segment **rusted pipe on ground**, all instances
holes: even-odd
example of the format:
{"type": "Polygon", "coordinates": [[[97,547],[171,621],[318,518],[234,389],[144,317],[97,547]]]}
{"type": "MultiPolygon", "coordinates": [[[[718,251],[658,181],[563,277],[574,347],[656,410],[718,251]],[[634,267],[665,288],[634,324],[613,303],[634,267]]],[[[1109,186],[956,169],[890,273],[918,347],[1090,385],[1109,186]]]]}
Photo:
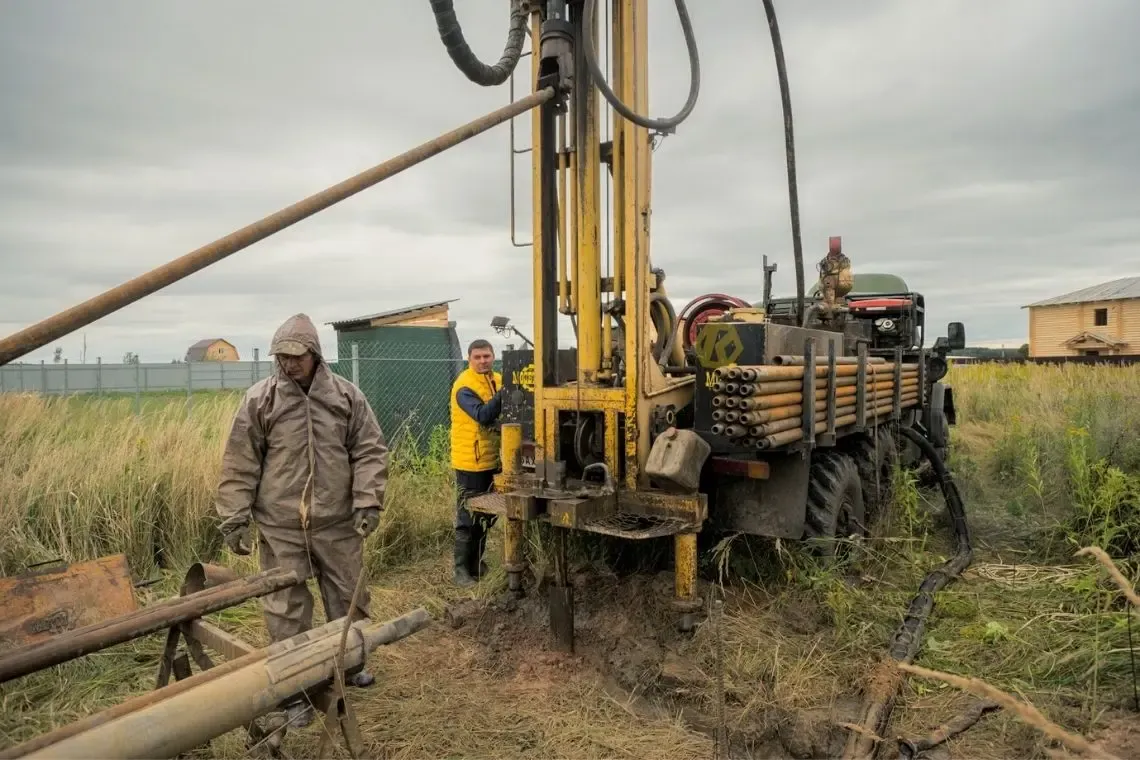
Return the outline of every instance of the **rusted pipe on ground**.
{"type": "Polygon", "coordinates": [[[341,182],[90,299],[0,340],[0,367],[182,279],[294,224],[518,115],[526,112],[550,100],[554,95],[553,88],[545,88],[453,130],[341,182]]]}
{"type": "MultiPolygon", "coordinates": [[[[325,688],[331,682],[333,663],[344,624],[344,617],[253,653],[244,657],[137,698],[79,722],[37,738],[1,754],[0,758],[28,757],[33,758],[171,758],[195,748],[228,731],[240,727],[273,710],[284,701],[303,692],[325,688]]],[[[342,664],[347,670],[362,664],[370,651],[414,634],[430,624],[431,616],[424,607],[388,622],[372,624],[365,619],[352,625],[342,664]]]]}
{"type": "Polygon", "coordinates": [[[275,568],[183,596],[168,599],[124,615],[64,633],[47,640],[8,651],[0,655],[0,684],[4,682],[188,621],[303,582],[295,571],[275,568]]]}

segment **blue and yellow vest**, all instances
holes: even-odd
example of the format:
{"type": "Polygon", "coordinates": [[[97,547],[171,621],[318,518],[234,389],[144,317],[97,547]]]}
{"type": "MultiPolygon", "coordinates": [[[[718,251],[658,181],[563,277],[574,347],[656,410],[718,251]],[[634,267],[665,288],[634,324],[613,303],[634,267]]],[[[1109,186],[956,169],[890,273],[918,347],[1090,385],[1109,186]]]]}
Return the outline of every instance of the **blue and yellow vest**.
{"type": "Polygon", "coordinates": [[[490,376],[478,374],[468,367],[459,376],[453,384],[450,396],[451,422],[450,443],[452,468],[459,470],[477,472],[497,469],[500,465],[500,447],[499,434],[490,428],[481,425],[473,419],[458,404],[456,397],[459,390],[465,387],[475,392],[484,403],[488,402],[502,383],[501,374],[493,371],[490,376]],[[489,378],[493,376],[494,388],[489,378]]]}

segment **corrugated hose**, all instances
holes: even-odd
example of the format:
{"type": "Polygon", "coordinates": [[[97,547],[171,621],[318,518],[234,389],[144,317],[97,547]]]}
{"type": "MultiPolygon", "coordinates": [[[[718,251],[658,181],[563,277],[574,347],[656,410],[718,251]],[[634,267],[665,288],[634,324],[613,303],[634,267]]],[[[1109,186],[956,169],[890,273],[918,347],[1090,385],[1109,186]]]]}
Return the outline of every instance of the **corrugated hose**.
{"type": "Polygon", "coordinates": [[[522,0],[512,0],[509,29],[502,56],[496,64],[488,65],[479,60],[466,41],[461,26],[455,13],[453,0],[429,0],[436,22],[439,35],[449,55],[457,67],[470,81],[484,87],[497,86],[507,81],[520,59],[527,29],[527,15],[524,11],[522,0]]]}

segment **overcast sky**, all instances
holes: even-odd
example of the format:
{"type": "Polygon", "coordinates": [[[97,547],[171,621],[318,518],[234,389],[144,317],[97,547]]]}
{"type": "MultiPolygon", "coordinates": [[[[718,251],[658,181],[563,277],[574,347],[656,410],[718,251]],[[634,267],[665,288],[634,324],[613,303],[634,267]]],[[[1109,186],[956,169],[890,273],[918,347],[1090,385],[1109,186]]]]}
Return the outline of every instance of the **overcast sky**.
{"type": "MultiPolygon", "coordinates": [[[[0,9],[0,331],[9,334],[506,103],[507,87],[479,88],[457,72],[439,41],[428,2],[408,0],[127,2],[123,0],[4,0],[0,9]]],[[[806,268],[809,281],[831,235],[840,234],[857,271],[894,271],[926,295],[932,334],[940,334],[948,320],[965,321],[969,343],[1020,345],[1027,334],[1025,303],[1117,277],[1140,274],[1140,3],[1135,0],[843,1],[778,2],[793,99],[806,268]]],[[[85,333],[88,360],[116,361],[129,350],[147,361],[170,361],[202,337],[225,337],[247,358],[291,312],[305,311],[320,323],[426,301],[450,299],[462,341],[488,334],[490,317],[503,313],[531,333],[530,250],[509,244],[508,133],[504,125],[26,357],[49,358],[56,344],[78,362],[85,333]]],[[[777,261],[776,294],[794,293],[779,94],[761,2],[689,0],[704,73],[699,102],[691,118],[654,153],[653,264],[666,270],[677,307],[697,294],[719,290],[757,301],[762,293],[761,256],[777,261]]],[[[672,1],[651,0],[652,115],[675,113],[687,92],[687,64],[672,1]]],[[[506,32],[506,0],[456,3],[468,39],[485,62],[498,60],[506,32]]],[[[520,239],[529,239],[529,172],[519,166],[520,239]]],[[[332,354],[335,335],[323,327],[322,338],[332,354]]]]}

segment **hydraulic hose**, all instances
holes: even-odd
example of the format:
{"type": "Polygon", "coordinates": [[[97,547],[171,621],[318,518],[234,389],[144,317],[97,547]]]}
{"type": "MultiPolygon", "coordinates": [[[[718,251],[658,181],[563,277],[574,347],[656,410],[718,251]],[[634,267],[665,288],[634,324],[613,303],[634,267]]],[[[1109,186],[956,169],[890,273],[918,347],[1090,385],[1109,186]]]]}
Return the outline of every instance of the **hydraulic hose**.
{"type": "Polygon", "coordinates": [[[496,64],[489,66],[478,59],[466,41],[454,10],[453,0],[429,0],[436,22],[439,35],[449,55],[459,70],[471,81],[481,86],[497,86],[508,80],[520,58],[527,30],[527,15],[523,9],[522,0],[512,0],[508,35],[501,58],[496,64]]]}
{"type": "Polygon", "coordinates": [[[897,691],[902,679],[895,663],[900,662],[910,664],[918,652],[925,624],[934,607],[934,595],[964,571],[972,563],[972,551],[964,503],[956,486],[936,449],[919,431],[911,427],[900,427],[899,432],[916,445],[935,471],[941,488],[957,542],[957,551],[953,557],[925,577],[916,596],[911,601],[904,621],[891,640],[887,659],[871,677],[859,725],[866,730],[850,734],[843,757],[848,760],[872,757],[875,737],[884,735],[897,691]]]}
{"type": "Polygon", "coordinates": [[[792,108],[784,55],[773,0],[762,0],[769,25],[781,96],[784,125],[789,198],[797,292],[797,317],[799,326],[804,326],[806,321],[805,306],[805,284],[800,226],[798,194],[796,175],[792,108]]]}
{"type": "MultiPolygon", "coordinates": [[[[666,134],[675,132],[677,126],[689,116],[697,102],[700,86],[700,67],[699,56],[690,17],[684,0],[675,0],[676,6],[688,53],[690,72],[690,87],[687,99],[679,112],[670,118],[654,119],[637,114],[627,105],[621,101],[608,85],[598,63],[596,48],[590,35],[586,34],[582,44],[586,64],[591,77],[607,102],[623,117],[638,126],[666,134]]],[[[585,0],[583,14],[583,29],[594,30],[597,0],[585,0]]]]}

